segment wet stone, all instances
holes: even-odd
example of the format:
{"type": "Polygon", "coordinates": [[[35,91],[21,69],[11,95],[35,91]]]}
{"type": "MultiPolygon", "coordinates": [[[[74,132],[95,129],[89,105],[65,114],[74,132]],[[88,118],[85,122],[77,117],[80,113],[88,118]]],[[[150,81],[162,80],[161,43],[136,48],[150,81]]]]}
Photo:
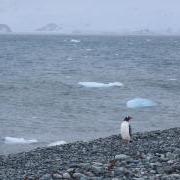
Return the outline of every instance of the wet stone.
{"type": "Polygon", "coordinates": [[[42,176],[39,180],[52,180],[52,178],[51,174],[46,174],[42,176]]]}
{"type": "Polygon", "coordinates": [[[64,173],[63,176],[64,179],[70,179],[71,177],[69,173],[64,173]]]}
{"type": "Polygon", "coordinates": [[[119,161],[125,160],[129,160],[130,158],[130,156],[124,154],[120,154],[115,156],[115,160],[121,160],[119,161]]]}
{"type": "Polygon", "coordinates": [[[87,177],[83,174],[79,173],[74,173],[73,176],[73,178],[79,179],[81,178],[85,178],[87,177]]]}
{"type": "Polygon", "coordinates": [[[93,165],[94,166],[91,166],[90,170],[92,170],[90,171],[96,175],[99,175],[103,173],[104,172],[104,168],[102,167],[97,166],[93,165]]]}
{"type": "Polygon", "coordinates": [[[56,180],[61,179],[64,177],[60,174],[56,174],[58,173],[52,175],[52,176],[54,180],[58,179],[56,180]]]}
{"type": "Polygon", "coordinates": [[[91,172],[84,172],[85,175],[89,177],[91,177],[96,176],[91,172]]]}

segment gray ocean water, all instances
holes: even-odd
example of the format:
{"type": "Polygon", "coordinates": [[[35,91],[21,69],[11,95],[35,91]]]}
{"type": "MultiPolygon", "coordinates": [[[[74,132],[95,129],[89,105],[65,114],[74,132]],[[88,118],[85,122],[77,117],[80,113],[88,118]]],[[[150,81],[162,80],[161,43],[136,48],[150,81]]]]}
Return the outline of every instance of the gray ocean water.
{"type": "Polygon", "coordinates": [[[120,123],[125,115],[129,115],[133,116],[132,124],[134,132],[161,129],[180,126],[180,37],[159,37],[113,36],[69,36],[47,35],[0,35],[0,154],[13,153],[33,149],[31,148],[46,146],[50,143],[60,141],[72,142],[78,140],[87,140],[119,133],[120,131],[120,123]],[[137,97],[150,99],[156,103],[156,106],[143,108],[127,108],[126,102],[137,97]],[[79,82],[91,82],[106,83],[120,82],[125,85],[121,87],[114,86],[97,88],[80,86],[79,82]],[[25,139],[19,139],[21,143],[11,140],[8,141],[7,137],[25,139]],[[28,144],[26,140],[37,139],[36,143],[28,144]]]}

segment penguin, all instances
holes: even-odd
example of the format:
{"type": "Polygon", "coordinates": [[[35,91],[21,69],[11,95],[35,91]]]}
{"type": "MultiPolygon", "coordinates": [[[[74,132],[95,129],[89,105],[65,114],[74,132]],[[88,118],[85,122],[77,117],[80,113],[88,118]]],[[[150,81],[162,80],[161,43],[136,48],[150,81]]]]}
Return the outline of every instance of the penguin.
{"type": "Polygon", "coordinates": [[[121,124],[121,136],[123,140],[127,143],[131,142],[132,140],[132,130],[130,124],[130,120],[133,118],[129,116],[127,116],[127,118],[126,116],[121,124]]]}

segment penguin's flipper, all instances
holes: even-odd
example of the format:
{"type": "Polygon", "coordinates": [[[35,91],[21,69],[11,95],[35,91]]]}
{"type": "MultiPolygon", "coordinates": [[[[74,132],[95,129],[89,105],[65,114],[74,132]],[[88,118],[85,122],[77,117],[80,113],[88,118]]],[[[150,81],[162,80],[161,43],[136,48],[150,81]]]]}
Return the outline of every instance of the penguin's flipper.
{"type": "Polygon", "coordinates": [[[129,134],[132,139],[132,129],[130,124],[129,126],[129,134]]]}

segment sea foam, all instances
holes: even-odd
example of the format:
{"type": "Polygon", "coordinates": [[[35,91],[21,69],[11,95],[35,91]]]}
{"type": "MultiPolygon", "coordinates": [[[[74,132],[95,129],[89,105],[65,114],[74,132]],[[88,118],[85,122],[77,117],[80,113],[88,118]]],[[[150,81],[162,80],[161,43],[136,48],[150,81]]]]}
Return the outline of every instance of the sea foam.
{"type": "Polygon", "coordinates": [[[174,78],[171,78],[168,80],[172,81],[176,81],[178,79],[174,78]]]}
{"type": "Polygon", "coordinates": [[[4,139],[4,143],[7,144],[27,144],[36,143],[39,142],[35,139],[30,139],[30,140],[22,138],[10,137],[5,137],[4,139]]]}
{"type": "Polygon", "coordinates": [[[84,87],[95,88],[103,88],[117,86],[119,87],[124,85],[120,82],[105,83],[93,82],[80,82],[77,84],[84,86],[84,87]]]}
{"type": "Polygon", "coordinates": [[[157,105],[156,104],[156,103],[148,99],[142,98],[135,98],[133,99],[128,101],[126,105],[127,105],[128,108],[136,108],[149,107],[157,105]]]}
{"type": "Polygon", "coordinates": [[[71,39],[70,42],[77,43],[81,42],[79,41],[81,40],[71,39]]]}
{"type": "Polygon", "coordinates": [[[66,142],[64,141],[55,141],[57,142],[53,142],[47,145],[50,146],[48,147],[54,146],[66,144],[66,142]]]}

